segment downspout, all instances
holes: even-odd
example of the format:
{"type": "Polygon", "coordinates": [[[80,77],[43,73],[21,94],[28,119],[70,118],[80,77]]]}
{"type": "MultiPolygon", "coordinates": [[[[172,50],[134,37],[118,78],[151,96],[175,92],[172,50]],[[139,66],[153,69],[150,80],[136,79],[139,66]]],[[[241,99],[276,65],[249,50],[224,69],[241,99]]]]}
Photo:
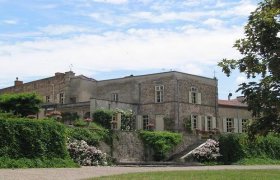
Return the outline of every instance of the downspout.
{"type": "Polygon", "coordinates": [[[178,132],[179,130],[179,116],[180,118],[179,114],[180,116],[179,105],[180,107],[179,100],[179,86],[178,79],[176,79],[176,84],[177,84],[176,88],[176,92],[177,96],[176,96],[177,110],[177,128],[176,126],[177,130],[178,132]]]}

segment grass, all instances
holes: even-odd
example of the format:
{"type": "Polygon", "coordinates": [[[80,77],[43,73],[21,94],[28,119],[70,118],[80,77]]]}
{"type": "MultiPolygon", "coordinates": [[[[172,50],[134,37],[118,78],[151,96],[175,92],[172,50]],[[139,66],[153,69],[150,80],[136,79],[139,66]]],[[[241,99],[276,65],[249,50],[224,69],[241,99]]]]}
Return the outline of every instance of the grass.
{"type": "Polygon", "coordinates": [[[210,171],[179,171],[161,172],[157,172],[135,173],[127,174],[112,176],[106,176],[97,178],[93,178],[90,180],[104,180],[108,179],[113,180],[132,180],[130,179],[137,180],[168,180],[166,179],[181,180],[189,179],[196,180],[215,180],[220,179],[225,180],[246,179],[246,180],[255,179],[261,179],[259,180],[266,179],[278,179],[276,180],[280,179],[280,170],[212,170],[210,171]]]}
{"type": "Polygon", "coordinates": [[[280,160],[278,160],[267,158],[245,158],[241,160],[234,164],[245,165],[280,165],[280,160]]]}
{"type": "Polygon", "coordinates": [[[24,158],[14,159],[7,157],[0,157],[0,168],[67,168],[73,168],[80,167],[79,165],[74,162],[73,161],[73,160],[69,158],[65,159],[57,158],[38,158],[32,159],[24,158]]]}

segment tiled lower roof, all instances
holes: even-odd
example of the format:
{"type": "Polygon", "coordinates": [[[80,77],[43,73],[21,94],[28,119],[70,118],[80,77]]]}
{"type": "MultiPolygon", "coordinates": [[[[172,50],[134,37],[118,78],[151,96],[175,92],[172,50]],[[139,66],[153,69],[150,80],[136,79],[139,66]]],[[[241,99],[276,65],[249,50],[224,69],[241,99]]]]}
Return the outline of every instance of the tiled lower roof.
{"type": "Polygon", "coordinates": [[[249,106],[245,103],[243,103],[237,100],[237,99],[234,99],[230,100],[218,100],[218,105],[221,106],[225,106],[240,107],[247,107],[249,106]]]}

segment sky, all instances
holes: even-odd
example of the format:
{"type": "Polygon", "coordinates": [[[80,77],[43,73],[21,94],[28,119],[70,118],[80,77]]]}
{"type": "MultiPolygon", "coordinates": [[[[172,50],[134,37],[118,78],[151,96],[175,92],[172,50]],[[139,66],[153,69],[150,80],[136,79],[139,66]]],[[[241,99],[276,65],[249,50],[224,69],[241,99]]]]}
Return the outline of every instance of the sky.
{"type": "Polygon", "coordinates": [[[212,78],[215,76],[218,80],[219,99],[226,99],[229,92],[233,93],[233,97],[241,94],[235,92],[239,84],[246,81],[246,77],[236,71],[229,77],[222,73],[221,68],[216,64],[224,58],[232,59],[241,57],[237,50],[232,47],[235,41],[243,37],[244,27],[251,12],[255,10],[260,0],[0,0],[0,88],[12,86],[16,77],[25,82],[29,82],[38,79],[53,76],[55,72],[65,72],[70,70],[74,71],[77,75],[81,74],[99,80],[123,77],[131,74],[136,75],[164,72],[173,70],[212,78]]]}

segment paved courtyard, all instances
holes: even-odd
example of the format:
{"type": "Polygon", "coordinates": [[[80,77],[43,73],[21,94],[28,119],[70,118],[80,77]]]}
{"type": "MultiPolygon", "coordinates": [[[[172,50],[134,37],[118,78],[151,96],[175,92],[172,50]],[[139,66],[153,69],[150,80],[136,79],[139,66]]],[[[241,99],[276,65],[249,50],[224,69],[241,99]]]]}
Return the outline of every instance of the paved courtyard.
{"type": "Polygon", "coordinates": [[[257,169],[255,170],[262,169],[278,169],[280,172],[280,166],[278,165],[249,166],[244,166],[228,165],[226,166],[201,166],[179,167],[117,167],[119,166],[113,167],[93,167],[71,168],[56,168],[58,169],[53,168],[31,169],[0,169],[0,179],[7,180],[54,180],[54,179],[59,180],[74,180],[110,175],[138,172],[164,171],[173,171],[178,170],[182,171],[195,170],[211,170],[234,169],[257,169]]]}

